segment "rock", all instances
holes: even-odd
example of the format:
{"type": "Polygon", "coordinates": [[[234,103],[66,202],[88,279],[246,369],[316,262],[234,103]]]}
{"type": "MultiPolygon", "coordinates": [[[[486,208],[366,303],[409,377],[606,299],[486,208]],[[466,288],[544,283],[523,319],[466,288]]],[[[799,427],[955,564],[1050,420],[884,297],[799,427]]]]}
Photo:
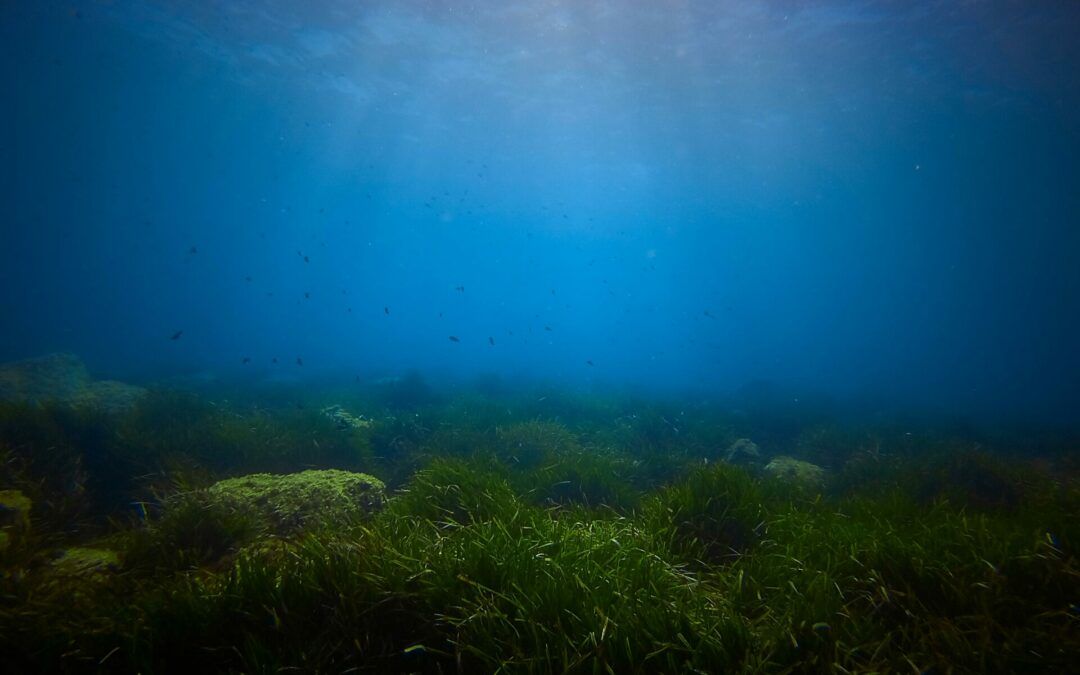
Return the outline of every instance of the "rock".
{"type": "Polygon", "coordinates": [[[308,470],[302,472],[282,475],[266,474],[255,474],[223,480],[211,486],[208,491],[212,501],[238,511],[252,514],[270,530],[282,534],[294,532],[307,526],[346,521],[381,508],[385,502],[385,486],[381,481],[367,474],[336,470],[308,470]]]}
{"type": "Polygon", "coordinates": [[[71,400],[78,396],[92,381],[83,363],[74,354],[59,353],[36,358],[32,358],[0,365],[0,398],[6,400],[31,401],[52,400],[71,400]]]}
{"type": "Polygon", "coordinates": [[[823,468],[812,463],[785,456],[779,456],[770,461],[765,467],[765,473],[787,481],[808,487],[819,487],[824,483],[825,472],[823,468]]]}
{"type": "Polygon", "coordinates": [[[732,443],[725,452],[725,461],[729,463],[738,464],[750,464],[758,462],[761,457],[759,448],[752,440],[745,438],[741,438],[732,443]]]}
{"type": "Polygon", "coordinates": [[[373,424],[373,422],[360,416],[354,415],[343,408],[339,405],[333,405],[322,409],[320,412],[334,421],[336,427],[341,430],[357,430],[370,428],[373,424]]]}
{"type": "Polygon", "coordinates": [[[129,409],[146,393],[144,388],[110,380],[94,381],[78,356],[67,353],[58,353],[0,365],[0,400],[37,403],[51,401],[72,405],[90,405],[100,407],[109,412],[121,412],[129,409]]]}
{"type": "Polygon", "coordinates": [[[146,389],[125,383],[111,380],[100,380],[90,384],[76,402],[82,404],[97,406],[109,412],[121,412],[132,409],[146,393],[146,389]]]}
{"type": "Polygon", "coordinates": [[[54,571],[65,576],[93,577],[104,573],[118,570],[120,566],[120,558],[116,552],[107,549],[72,547],[62,552],[51,564],[54,571]]]}
{"type": "Polygon", "coordinates": [[[6,550],[10,544],[29,531],[30,527],[30,513],[32,504],[31,500],[18,490],[1,490],[0,495],[0,551],[6,550]]]}

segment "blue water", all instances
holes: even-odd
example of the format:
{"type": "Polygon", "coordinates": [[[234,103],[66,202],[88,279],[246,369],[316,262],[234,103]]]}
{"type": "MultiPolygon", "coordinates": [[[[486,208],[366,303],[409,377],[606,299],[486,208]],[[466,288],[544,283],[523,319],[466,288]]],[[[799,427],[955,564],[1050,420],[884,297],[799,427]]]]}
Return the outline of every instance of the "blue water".
{"type": "Polygon", "coordinates": [[[142,382],[182,378],[248,381],[368,380],[416,369],[433,381],[461,382],[485,373],[588,391],[617,390],[709,397],[764,383],[791,396],[821,395],[874,409],[934,411],[982,419],[1075,425],[1080,396],[1080,6],[1074,2],[353,2],[5,1],[0,3],[0,361],[72,350],[98,374],[142,382]]]}

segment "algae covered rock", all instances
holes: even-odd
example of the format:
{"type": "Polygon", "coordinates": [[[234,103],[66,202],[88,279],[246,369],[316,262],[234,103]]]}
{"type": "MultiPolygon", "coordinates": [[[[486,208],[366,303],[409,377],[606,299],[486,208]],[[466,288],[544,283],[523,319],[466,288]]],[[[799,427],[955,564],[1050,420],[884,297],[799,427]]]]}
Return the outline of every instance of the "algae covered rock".
{"type": "Polygon", "coordinates": [[[755,464],[760,460],[761,456],[759,448],[754,442],[746,438],[740,438],[733,442],[725,452],[725,461],[734,464],[755,464]]]}
{"type": "Polygon", "coordinates": [[[85,365],[77,356],[67,353],[58,353],[0,365],[0,400],[37,403],[51,401],[72,405],[94,405],[112,413],[130,409],[146,392],[143,388],[119,382],[107,380],[96,381],[92,379],[85,365]]]}
{"type": "Polygon", "coordinates": [[[0,495],[0,551],[6,550],[9,544],[25,534],[30,529],[30,522],[31,500],[18,490],[1,490],[0,495]]]}
{"type": "Polygon", "coordinates": [[[370,420],[349,412],[339,405],[333,405],[322,409],[322,414],[331,419],[339,430],[359,430],[371,428],[374,423],[370,420]]]}
{"type": "Polygon", "coordinates": [[[290,533],[308,526],[315,526],[347,521],[381,508],[385,502],[385,486],[381,481],[367,474],[336,470],[309,470],[291,474],[254,474],[223,480],[211,486],[208,491],[211,501],[235,511],[252,515],[269,529],[281,534],[290,533]]]}
{"type": "Polygon", "coordinates": [[[765,467],[765,473],[787,481],[808,487],[820,487],[824,482],[825,472],[823,468],[815,464],[785,456],[780,456],[771,460],[765,467]]]}
{"type": "Polygon", "coordinates": [[[63,551],[52,563],[52,567],[55,572],[68,576],[90,577],[107,572],[119,570],[120,564],[120,557],[115,551],[105,549],[82,547],[73,547],[63,551]]]}

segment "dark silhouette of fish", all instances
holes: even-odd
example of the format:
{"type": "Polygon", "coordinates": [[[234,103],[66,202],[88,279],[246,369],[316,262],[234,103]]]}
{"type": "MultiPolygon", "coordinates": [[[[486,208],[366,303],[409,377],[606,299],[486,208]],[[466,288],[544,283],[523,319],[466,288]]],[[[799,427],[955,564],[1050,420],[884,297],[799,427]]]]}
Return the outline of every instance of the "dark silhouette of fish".
{"type": "Polygon", "coordinates": [[[296,359],[296,364],[299,366],[304,366],[302,358],[298,356],[296,359]]]}
{"type": "Polygon", "coordinates": [[[587,360],[586,362],[588,366],[595,366],[595,365],[592,360],[587,360]]]}
{"type": "Polygon", "coordinates": [[[552,331],[552,328],[550,326],[546,325],[545,324],[544,330],[550,332],[552,331]]]}
{"type": "Polygon", "coordinates": [[[464,292],[464,286],[462,285],[460,285],[455,287],[455,290],[459,292],[464,292]]]}
{"type": "Polygon", "coordinates": [[[460,340],[457,336],[451,335],[449,337],[450,342],[458,343],[461,341],[460,340]]]}
{"type": "Polygon", "coordinates": [[[390,313],[390,311],[388,307],[384,306],[384,314],[389,315],[390,313]]]}
{"type": "Polygon", "coordinates": [[[278,358],[277,357],[273,357],[272,359],[272,363],[275,364],[279,363],[278,362],[278,358]]]}
{"type": "Polygon", "coordinates": [[[309,263],[310,261],[309,257],[306,254],[303,258],[305,263],[309,263]]]}
{"type": "Polygon", "coordinates": [[[246,364],[250,363],[251,359],[250,357],[243,357],[242,360],[242,364],[246,364]]]}
{"type": "Polygon", "coordinates": [[[250,282],[252,281],[252,277],[250,276],[246,276],[245,279],[246,282],[250,282]]]}
{"type": "Polygon", "coordinates": [[[174,341],[179,340],[182,335],[183,335],[184,331],[182,330],[178,330],[172,335],[170,339],[174,341]]]}
{"type": "Polygon", "coordinates": [[[703,315],[710,318],[715,318],[715,316],[708,310],[704,310],[703,315]]]}
{"type": "Polygon", "coordinates": [[[489,337],[489,342],[490,346],[494,346],[495,344],[494,338],[490,336],[489,337]]]}
{"type": "Polygon", "coordinates": [[[188,252],[188,253],[192,255],[197,254],[198,250],[196,246],[192,245],[194,246],[191,246],[188,252]]]}
{"type": "Polygon", "coordinates": [[[310,299],[310,292],[305,292],[304,295],[305,299],[310,299]]]}

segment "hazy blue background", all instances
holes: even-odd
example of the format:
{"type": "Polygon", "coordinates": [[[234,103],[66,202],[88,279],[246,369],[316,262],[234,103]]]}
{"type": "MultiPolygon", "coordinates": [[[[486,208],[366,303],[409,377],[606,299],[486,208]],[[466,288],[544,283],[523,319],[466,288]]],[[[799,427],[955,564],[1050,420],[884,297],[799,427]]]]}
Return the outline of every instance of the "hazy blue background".
{"type": "Polygon", "coordinates": [[[74,350],[100,374],[141,380],[186,373],[283,379],[318,374],[378,376],[414,367],[435,375],[468,376],[486,372],[543,377],[570,386],[725,392],[757,380],[908,406],[1076,423],[1080,392],[1080,2],[630,2],[130,1],[0,0],[0,219],[0,359],[74,350]]]}

